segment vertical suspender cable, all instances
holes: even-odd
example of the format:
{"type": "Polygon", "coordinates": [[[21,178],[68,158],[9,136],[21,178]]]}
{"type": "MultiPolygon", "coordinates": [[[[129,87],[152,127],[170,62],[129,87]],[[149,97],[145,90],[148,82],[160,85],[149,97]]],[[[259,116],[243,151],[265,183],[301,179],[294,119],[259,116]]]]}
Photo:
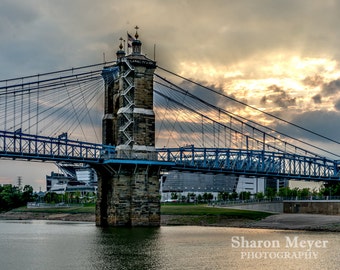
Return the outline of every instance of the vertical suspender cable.
{"type": "Polygon", "coordinates": [[[27,128],[29,134],[30,132],[30,128],[31,128],[30,124],[31,118],[31,101],[30,103],[31,99],[31,91],[29,88],[28,95],[28,130],[27,128]]]}
{"type": "Polygon", "coordinates": [[[204,119],[202,115],[201,119],[202,117],[202,147],[205,147],[204,134],[204,119]]]}
{"type": "Polygon", "coordinates": [[[218,120],[219,118],[218,125],[218,131],[217,129],[218,135],[217,142],[217,146],[219,149],[220,142],[219,144],[220,140],[220,123],[219,125],[220,121],[220,110],[218,110],[218,120]]]}
{"type": "Polygon", "coordinates": [[[16,128],[16,91],[13,91],[13,129],[15,132],[16,128]]]}
{"type": "Polygon", "coordinates": [[[7,97],[8,97],[7,92],[8,91],[7,84],[7,80],[6,83],[6,87],[5,102],[5,119],[4,126],[4,130],[7,131],[7,106],[8,102],[7,97]]]}
{"type": "Polygon", "coordinates": [[[263,133],[263,151],[265,151],[265,146],[266,142],[265,141],[265,137],[266,133],[263,133]]]}
{"type": "Polygon", "coordinates": [[[39,86],[39,75],[38,73],[37,89],[37,94],[36,109],[36,135],[38,135],[38,131],[39,117],[39,95],[40,91],[39,86]]]}
{"type": "Polygon", "coordinates": [[[231,144],[232,140],[232,131],[231,133],[232,129],[232,118],[233,117],[229,116],[230,117],[229,124],[229,135],[230,133],[229,140],[229,148],[233,147],[232,146],[232,142],[231,144]]]}
{"type": "Polygon", "coordinates": [[[21,109],[20,120],[20,128],[22,128],[23,120],[23,101],[24,93],[23,84],[22,84],[21,99],[21,107],[20,111],[21,109]]]}

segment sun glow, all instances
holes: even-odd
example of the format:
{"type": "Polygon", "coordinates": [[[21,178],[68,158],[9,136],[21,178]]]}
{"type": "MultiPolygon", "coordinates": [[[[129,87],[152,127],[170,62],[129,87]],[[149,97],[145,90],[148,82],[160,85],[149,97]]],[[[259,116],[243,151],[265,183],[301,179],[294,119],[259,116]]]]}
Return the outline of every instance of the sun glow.
{"type": "MultiPolygon", "coordinates": [[[[250,105],[258,107],[264,107],[266,111],[276,111],[279,105],[285,109],[295,107],[302,110],[315,108],[311,99],[321,91],[322,84],[327,83],[340,77],[340,72],[338,64],[335,60],[324,58],[302,58],[298,56],[293,56],[281,54],[273,54],[260,59],[250,59],[233,66],[222,65],[218,66],[214,66],[210,64],[193,62],[193,63],[181,62],[181,75],[199,81],[221,88],[228,95],[232,95],[250,105]],[[305,78],[315,78],[314,85],[306,85],[305,78]],[[262,104],[265,99],[267,104],[262,104]],[[319,78],[318,82],[316,78],[319,78]]],[[[325,98],[323,104],[317,104],[317,109],[331,107],[325,98]]]]}
{"type": "MultiPolygon", "coordinates": [[[[225,112],[221,114],[202,108],[202,117],[198,118],[192,114],[176,109],[176,124],[196,123],[192,126],[191,133],[193,137],[205,137],[204,142],[215,144],[224,143],[219,138],[221,130],[226,130],[230,127],[229,135],[238,135],[245,126],[250,133],[261,126],[275,129],[278,123],[278,118],[293,122],[300,115],[306,112],[329,111],[336,111],[335,102],[338,98],[336,89],[340,74],[339,64],[335,61],[325,58],[303,58],[296,56],[273,55],[264,58],[252,59],[230,66],[226,64],[214,65],[202,62],[182,62],[180,75],[190,79],[215,90],[223,92],[227,97],[220,96],[209,98],[210,93],[201,90],[193,85],[192,90],[207,102],[212,102],[225,112]],[[221,123],[221,125],[216,125],[213,123],[221,123]]],[[[170,135],[179,140],[185,138],[186,133],[173,130],[170,135]]],[[[239,143],[245,143],[241,139],[239,143]]],[[[249,134],[249,138],[254,135],[249,134]]]]}

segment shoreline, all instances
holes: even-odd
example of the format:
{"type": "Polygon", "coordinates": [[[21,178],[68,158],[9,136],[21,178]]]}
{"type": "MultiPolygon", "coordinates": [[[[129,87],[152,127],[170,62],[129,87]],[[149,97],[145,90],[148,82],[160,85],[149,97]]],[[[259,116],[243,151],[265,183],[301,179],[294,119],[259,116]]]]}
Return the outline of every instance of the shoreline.
{"type": "MultiPolygon", "coordinates": [[[[190,215],[163,215],[161,217],[161,226],[200,226],[223,227],[231,227],[255,229],[291,230],[301,230],[327,232],[340,232],[340,216],[336,216],[313,214],[275,214],[260,220],[255,220],[244,218],[233,218],[229,217],[205,215],[206,216],[190,215]]],[[[0,220],[52,220],[82,222],[86,222],[95,223],[95,215],[92,213],[58,213],[36,212],[20,212],[11,211],[0,214],[0,220]]]]}

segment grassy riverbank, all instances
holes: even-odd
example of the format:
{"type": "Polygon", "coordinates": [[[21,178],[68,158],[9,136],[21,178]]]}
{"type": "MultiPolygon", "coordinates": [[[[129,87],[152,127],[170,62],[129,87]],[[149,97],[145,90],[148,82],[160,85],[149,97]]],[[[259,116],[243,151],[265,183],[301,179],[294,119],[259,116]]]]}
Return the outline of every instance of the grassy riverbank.
{"type": "MultiPolygon", "coordinates": [[[[180,204],[162,204],[161,209],[161,225],[194,225],[217,226],[242,226],[251,221],[260,220],[270,215],[269,213],[262,212],[212,207],[206,205],[180,204]]],[[[24,220],[37,219],[75,221],[85,221],[94,222],[95,218],[95,205],[88,205],[84,206],[40,208],[33,208],[21,207],[10,211],[6,213],[0,214],[0,219],[18,219],[24,220]]]]}
{"type": "Polygon", "coordinates": [[[95,205],[93,204],[89,204],[91,205],[87,205],[81,206],[77,205],[68,207],[61,207],[41,208],[32,208],[22,207],[11,210],[11,212],[20,213],[26,213],[30,212],[35,213],[40,213],[59,214],[63,213],[74,214],[78,214],[82,213],[87,214],[95,214],[95,205]]]}
{"type": "Polygon", "coordinates": [[[208,206],[204,204],[195,205],[191,204],[163,204],[161,207],[161,215],[186,215],[193,216],[191,215],[200,216],[221,216],[233,218],[244,218],[252,220],[259,220],[271,215],[270,213],[257,211],[241,210],[216,207],[208,206]]]}
{"type": "Polygon", "coordinates": [[[188,225],[211,226],[243,227],[252,222],[256,220],[260,220],[272,214],[269,213],[256,211],[241,210],[235,209],[221,208],[204,205],[182,204],[164,204],[161,208],[161,217],[162,225],[188,225]]]}

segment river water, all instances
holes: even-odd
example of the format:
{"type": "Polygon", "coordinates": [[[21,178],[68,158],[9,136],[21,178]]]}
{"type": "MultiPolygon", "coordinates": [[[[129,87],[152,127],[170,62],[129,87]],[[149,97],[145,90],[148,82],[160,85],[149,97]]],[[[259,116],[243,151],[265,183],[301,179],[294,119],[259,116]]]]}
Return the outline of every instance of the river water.
{"type": "Polygon", "coordinates": [[[253,229],[212,227],[181,226],[154,228],[100,228],[91,223],[47,221],[0,221],[0,269],[9,270],[23,269],[27,270],[72,269],[92,270],[119,269],[149,270],[154,269],[278,269],[340,269],[340,234],[336,233],[253,229]]]}

